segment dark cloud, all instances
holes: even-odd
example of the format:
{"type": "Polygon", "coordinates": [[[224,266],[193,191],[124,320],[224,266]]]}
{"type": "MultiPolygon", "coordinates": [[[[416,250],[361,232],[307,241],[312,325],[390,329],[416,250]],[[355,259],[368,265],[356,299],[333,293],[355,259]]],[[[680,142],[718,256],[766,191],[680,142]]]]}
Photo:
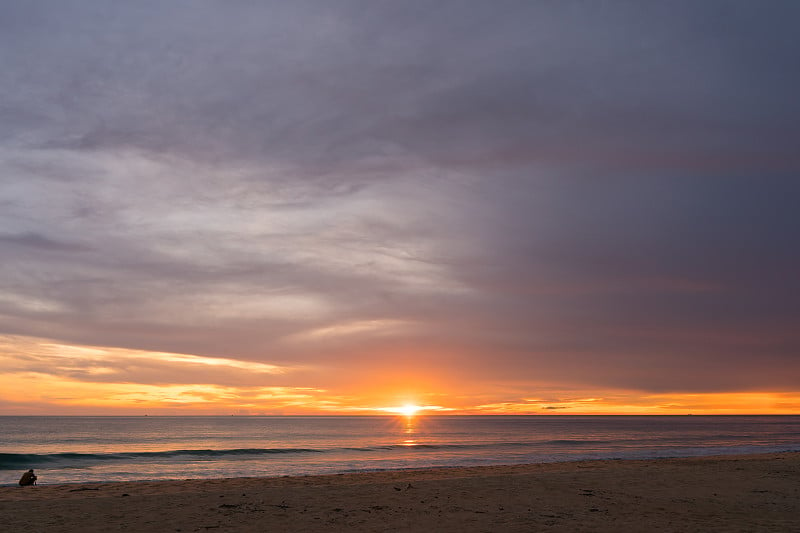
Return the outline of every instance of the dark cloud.
{"type": "Polygon", "coordinates": [[[800,76],[795,2],[614,3],[308,2],[283,3],[147,2],[125,5],[85,0],[67,7],[58,2],[4,2],[0,9],[0,185],[0,333],[32,335],[79,343],[231,357],[284,364],[323,363],[344,370],[381,353],[446,372],[508,380],[530,375],[560,381],[656,391],[791,388],[800,371],[797,334],[800,253],[793,243],[800,227],[795,205],[800,189],[800,76]]]}
{"type": "Polygon", "coordinates": [[[47,251],[86,251],[89,249],[86,245],[72,243],[62,242],[50,239],[45,236],[31,232],[20,234],[12,234],[6,235],[0,234],[0,244],[9,245],[14,245],[25,248],[30,248],[47,251]]]}

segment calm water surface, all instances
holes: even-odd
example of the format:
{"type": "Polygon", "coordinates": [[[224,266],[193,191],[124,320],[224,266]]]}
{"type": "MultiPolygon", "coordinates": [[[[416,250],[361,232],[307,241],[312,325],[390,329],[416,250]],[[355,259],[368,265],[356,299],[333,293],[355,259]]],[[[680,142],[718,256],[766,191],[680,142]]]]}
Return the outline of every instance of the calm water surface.
{"type": "Polygon", "coordinates": [[[25,469],[35,468],[41,484],[71,482],[297,475],[408,468],[546,462],[595,458],[651,458],[800,450],[800,416],[442,416],[380,417],[0,417],[0,484],[14,484],[25,469]]]}

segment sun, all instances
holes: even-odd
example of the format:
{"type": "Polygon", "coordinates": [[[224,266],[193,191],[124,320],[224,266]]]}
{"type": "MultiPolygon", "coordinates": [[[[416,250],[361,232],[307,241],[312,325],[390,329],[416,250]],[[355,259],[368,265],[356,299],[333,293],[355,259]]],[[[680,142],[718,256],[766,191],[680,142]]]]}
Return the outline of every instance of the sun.
{"type": "Polygon", "coordinates": [[[398,414],[405,416],[410,417],[414,416],[424,409],[424,407],[413,404],[405,404],[398,407],[385,408],[384,410],[390,412],[398,414]]]}
{"type": "Polygon", "coordinates": [[[422,407],[412,404],[404,404],[399,410],[400,413],[406,416],[413,416],[417,414],[422,408],[422,407]]]}
{"type": "Polygon", "coordinates": [[[419,405],[411,403],[407,403],[400,406],[384,407],[380,407],[372,408],[372,410],[401,415],[407,417],[414,417],[423,414],[423,412],[441,412],[452,411],[455,409],[434,405],[419,405]]]}

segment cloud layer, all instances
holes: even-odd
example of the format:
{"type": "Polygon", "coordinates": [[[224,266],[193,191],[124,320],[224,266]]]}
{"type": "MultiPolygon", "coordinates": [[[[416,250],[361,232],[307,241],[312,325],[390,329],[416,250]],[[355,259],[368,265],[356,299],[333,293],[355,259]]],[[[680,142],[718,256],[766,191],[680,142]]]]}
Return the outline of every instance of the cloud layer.
{"type": "MultiPolygon", "coordinates": [[[[800,379],[800,250],[795,243],[800,226],[800,118],[797,19],[800,10],[795,2],[612,3],[312,2],[137,2],[129,6],[84,0],[69,5],[53,1],[10,1],[0,9],[0,333],[73,345],[172,353],[307,370],[264,384],[356,394],[359,382],[405,389],[390,374],[415,382],[405,388],[475,397],[472,405],[522,401],[553,385],[568,390],[630,390],[649,394],[796,390],[800,379]]],[[[114,357],[108,367],[117,380],[156,384],[148,375],[122,376],[114,357]]],[[[97,381],[90,365],[69,377],[97,381]]]]}

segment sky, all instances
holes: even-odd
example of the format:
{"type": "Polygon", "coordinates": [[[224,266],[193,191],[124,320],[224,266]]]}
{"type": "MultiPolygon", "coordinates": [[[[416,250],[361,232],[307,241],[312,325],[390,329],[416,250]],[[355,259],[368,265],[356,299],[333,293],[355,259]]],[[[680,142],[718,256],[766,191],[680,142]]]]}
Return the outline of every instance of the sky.
{"type": "Polygon", "coordinates": [[[5,0],[0,12],[0,414],[376,414],[410,403],[436,414],[583,414],[800,413],[800,32],[800,4],[793,1],[365,1],[143,0],[138,2],[5,0]]]}

